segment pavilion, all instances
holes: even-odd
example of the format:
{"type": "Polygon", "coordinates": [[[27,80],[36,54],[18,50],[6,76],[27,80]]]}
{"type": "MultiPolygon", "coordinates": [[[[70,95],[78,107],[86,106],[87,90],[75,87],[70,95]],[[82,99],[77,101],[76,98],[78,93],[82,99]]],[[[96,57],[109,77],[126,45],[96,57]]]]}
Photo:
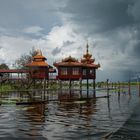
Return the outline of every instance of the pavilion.
{"type": "Polygon", "coordinates": [[[82,84],[82,80],[86,79],[87,81],[87,92],[89,89],[89,85],[88,83],[89,79],[93,79],[93,87],[94,95],[93,95],[95,98],[95,86],[96,72],[96,68],[97,70],[100,66],[100,64],[96,64],[94,63],[95,59],[93,59],[91,54],[89,52],[89,46],[87,43],[86,49],[87,47],[86,54],[84,54],[82,59],[80,60],[82,61],[79,61],[75,58],[70,56],[63,59],[59,62],[55,62],[53,65],[57,68],[58,72],[58,74],[57,79],[62,81],[67,80],[69,80],[70,82],[70,88],[71,86],[71,81],[78,81],[76,80],[81,81],[81,85],[82,84]]]}

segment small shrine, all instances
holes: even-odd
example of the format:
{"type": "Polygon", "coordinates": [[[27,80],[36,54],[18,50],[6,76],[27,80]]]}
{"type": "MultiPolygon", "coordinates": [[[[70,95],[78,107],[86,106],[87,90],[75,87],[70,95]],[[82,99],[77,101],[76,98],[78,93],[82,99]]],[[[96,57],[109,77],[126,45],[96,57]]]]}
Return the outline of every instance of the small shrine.
{"type": "MultiPolygon", "coordinates": [[[[91,54],[89,52],[89,47],[87,43],[86,49],[87,47],[86,54],[84,54],[82,59],[79,61],[76,59],[70,56],[64,59],[63,58],[61,62],[56,62],[53,64],[58,70],[58,74],[57,79],[61,81],[68,80],[69,82],[69,86],[70,92],[71,94],[71,81],[75,81],[76,80],[80,82],[80,94],[82,90],[82,80],[85,80],[86,78],[87,88],[87,99],[89,96],[89,79],[92,80],[93,80],[93,95],[94,99],[96,97],[95,90],[96,92],[95,87],[96,71],[100,66],[100,64],[96,64],[94,63],[95,59],[93,59],[91,54]]],[[[62,86],[61,87],[62,89],[62,86]]]]}
{"type": "Polygon", "coordinates": [[[81,58],[81,62],[80,62],[76,59],[70,56],[64,59],[63,58],[61,62],[56,62],[53,64],[58,70],[58,74],[57,79],[64,80],[73,80],[88,79],[86,78],[91,79],[96,79],[96,68],[97,70],[100,66],[100,64],[96,64],[94,63],[95,59],[93,59],[91,54],[90,54],[88,49],[89,47],[87,43],[86,49],[87,47],[86,54],[84,54],[82,60],[81,58]]]}
{"type": "Polygon", "coordinates": [[[73,57],[70,56],[68,57],[64,59],[63,58],[61,62],[56,62],[53,64],[58,70],[58,74],[57,79],[64,80],[78,80],[80,79],[82,75],[81,76],[82,72],[82,65],[78,60],[73,57]]]}
{"type": "Polygon", "coordinates": [[[36,79],[48,79],[49,77],[49,66],[47,62],[45,61],[47,60],[45,56],[43,56],[41,50],[37,50],[37,53],[33,58],[32,62],[25,65],[25,66],[29,68],[29,74],[31,78],[36,79]]]}
{"type": "Polygon", "coordinates": [[[95,59],[92,58],[92,54],[90,54],[88,48],[89,50],[89,46],[88,43],[86,47],[87,51],[86,49],[86,54],[84,54],[82,59],[81,60],[82,65],[83,63],[82,68],[82,79],[88,79],[86,78],[91,79],[96,79],[96,68],[97,70],[100,66],[99,62],[98,64],[96,64],[94,63],[95,59]]]}

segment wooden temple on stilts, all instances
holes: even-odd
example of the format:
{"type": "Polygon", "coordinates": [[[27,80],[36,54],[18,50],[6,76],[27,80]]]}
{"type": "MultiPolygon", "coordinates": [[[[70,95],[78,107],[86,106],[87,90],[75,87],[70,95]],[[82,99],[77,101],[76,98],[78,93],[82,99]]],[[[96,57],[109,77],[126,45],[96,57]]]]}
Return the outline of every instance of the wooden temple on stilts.
{"type": "Polygon", "coordinates": [[[82,79],[86,79],[87,83],[87,96],[88,98],[89,90],[89,80],[93,80],[93,98],[97,97],[96,96],[96,89],[95,91],[96,84],[95,86],[96,82],[95,84],[96,74],[96,68],[97,70],[100,66],[99,62],[98,64],[93,63],[96,61],[94,60],[96,59],[92,58],[92,54],[89,53],[89,46],[87,43],[86,49],[86,53],[84,54],[82,59],[81,60],[82,65],[83,63],[82,68],[82,79]]]}
{"type": "MultiPolygon", "coordinates": [[[[96,71],[100,66],[100,64],[96,64],[94,58],[92,58],[92,54],[89,53],[89,46],[87,43],[86,48],[86,52],[80,60],[77,59],[71,56],[64,58],[59,62],[54,62],[53,64],[57,69],[57,74],[54,78],[52,73],[56,73],[56,69],[55,69],[46,62],[47,58],[42,54],[41,50],[36,50],[36,55],[32,57],[32,61],[31,62],[26,64],[24,69],[16,70],[0,70],[0,82],[1,86],[7,82],[15,83],[16,84],[12,86],[16,86],[19,85],[18,88],[14,88],[17,92],[21,92],[20,97],[20,98],[24,98],[22,95],[28,96],[33,101],[39,100],[40,102],[40,98],[41,96],[41,101],[47,101],[49,100],[49,96],[53,93],[48,91],[53,90],[54,90],[52,87],[55,87],[55,90],[59,94],[60,91],[67,91],[68,98],[75,97],[75,91],[78,92],[78,96],[76,96],[76,98],[80,99],[89,98],[96,98],[96,89],[95,83],[96,75],[96,71]],[[9,75],[8,76],[5,80],[4,75],[5,74],[9,75]],[[15,78],[11,75],[16,75],[15,74],[19,75],[15,78]],[[83,92],[85,93],[86,90],[86,93],[83,98],[83,92]],[[92,89],[90,89],[91,83],[92,85],[92,89]],[[74,89],[75,84],[76,85],[76,89],[74,89]],[[58,87],[57,85],[59,85],[59,89],[58,87]],[[84,89],[83,87],[82,85],[84,85],[84,89]],[[54,85],[51,84],[53,83],[54,85]],[[86,89],[85,87],[86,84],[86,89]],[[68,88],[66,87],[69,86],[68,88]],[[66,88],[64,89],[61,88],[66,88]],[[47,94],[47,99],[46,97],[47,94]]],[[[60,95],[58,95],[58,99],[54,100],[59,100],[60,95]]]]}
{"type": "MultiPolygon", "coordinates": [[[[77,61],[79,60],[75,58],[70,56],[63,59],[62,60],[61,62],[55,62],[54,65],[57,69],[58,70],[58,74],[57,78],[60,82],[60,87],[62,87],[62,81],[69,81],[69,86],[70,92],[71,94],[71,86],[72,81],[79,81],[80,83],[80,92],[81,94],[82,88],[82,81],[85,80],[86,80],[87,92],[87,98],[89,98],[89,80],[93,80],[93,98],[97,97],[96,96],[95,84],[96,74],[96,68],[97,70],[100,66],[100,64],[96,64],[94,63],[95,59],[93,59],[91,54],[89,52],[89,45],[87,44],[86,48],[86,52],[81,60],[82,61],[77,61]]],[[[82,95],[82,94],[79,95],[83,96],[82,95]]]]}
{"type": "Polygon", "coordinates": [[[44,90],[42,90],[44,93],[44,99],[45,101],[45,96],[46,88],[48,87],[49,79],[49,73],[55,72],[55,71],[52,66],[51,66],[46,62],[47,58],[44,56],[42,54],[41,50],[37,50],[37,52],[35,56],[33,57],[32,62],[25,65],[28,69],[29,73],[27,74],[29,74],[28,78],[32,80],[33,84],[33,87],[34,89],[40,85],[40,88],[44,90]]]}

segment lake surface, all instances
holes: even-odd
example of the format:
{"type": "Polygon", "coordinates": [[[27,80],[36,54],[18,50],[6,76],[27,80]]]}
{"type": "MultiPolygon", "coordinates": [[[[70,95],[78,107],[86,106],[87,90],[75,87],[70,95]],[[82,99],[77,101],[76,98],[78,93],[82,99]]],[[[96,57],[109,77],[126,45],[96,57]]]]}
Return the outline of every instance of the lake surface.
{"type": "MultiPolygon", "coordinates": [[[[118,93],[112,92],[108,93],[111,95],[110,98],[97,98],[97,100],[79,101],[68,101],[70,102],[64,101],[51,101],[45,104],[29,105],[20,105],[18,106],[14,104],[2,104],[0,107],[0,139],[9,140],[23,139],[40,140],[103,140],[107,139],[111,140],[136,139],[140,139],[139,128],[140,130],[140,109],[139,111],[140,102],[139,104],[140,99],[138,95],[137,90],[133,90],[130,97],[127,92],[122,93],[118,97],[118,93]]],[[[106,95],[106,91],[97,91],[96,94],[97,96],[106,95]]]]}

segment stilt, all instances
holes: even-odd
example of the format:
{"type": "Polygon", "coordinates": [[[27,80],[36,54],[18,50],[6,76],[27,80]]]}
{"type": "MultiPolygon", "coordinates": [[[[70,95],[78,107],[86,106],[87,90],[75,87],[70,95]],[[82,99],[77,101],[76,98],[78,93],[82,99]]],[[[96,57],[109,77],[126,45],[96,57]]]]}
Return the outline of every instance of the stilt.
{"type": "Polygon", "coordinates": [[[107,90],[107,95],[109,98],[109,82],[108,84],[109,80],[108,78],[106,82],[107,90]]]}
{"type": "Polygon", "coordinates": [[[113,88],[114,86],[112,81],[112,83],[112,90],[113,88]]]}
{"type": "Polygon", "coordinates": [[[131,94],[131,84],[129,79],[128,86],[128,93],[130,97],[131,94]]]}
{"type": "Polygon", "coordinates": [[[107,99],[108,111],[110,114],[110,101],[109,96],[107,99]]]}
{"type": "Polygon", "coordinates": [[[49,80],[47,80],[47,85],[46,86],[48,90],[49,87],[49,80]]]}
{"type": "Polygon", "coordinates": [[[62,94],[62,81],[60,79],[59,83],[60,89],[60,93],[58,94],[62,94]]]}
{"type": "Polygon", "coordinates": [[[118,82],[118,97],[120,97],[120,82],[118,82]]]}
{"type": "Polygon", "coordinates": [[[96,86],[95,79],[93,79],[93,98],[96,98],[96,86]]]}
{"type": "Polygon", "coordinates": [[[69,92],[71,97],[71,89],[72,83],[70,82],[72,82],[70,78],[69,83],[69,92]]]}
{"type": "Polygon", "coordinates": [[[87,98],[89,98],[89,80],[87,76],[87,98]]]}
{"type": "Polygon", "coordinates": [[[88,78],[89,74],[88,67],[86,70],[87,82],[87,98],[89,98],[89,76],[88,78]]]}
{"type": "Polygon", "coordinates": [[[34,80],[33,78],[33,92],[32,96],[33,94],[32,100],[34,100],[35,94],[36,82],[35,78],[34,80]]]}
{"type": "Polygon", "coordinates": [[[45,97],[46,89],[46,78],[44,78],[44,84],[43,82],[44,87],[43,85],[44,89],[43,88],[44,91],[44,95],[43,99],[46,100],[46,95],[45,97]]]}
{"type": "Polygon", "coordinates": [[[82,98],[82,79],[80,79],[80,98],[82,98]]]}
{"type": "Polygon", "coordinates": [[[137,79],[138,91],[139,97],[140,95],[140,84],[139,77],[137,77],[137,79]]]}

